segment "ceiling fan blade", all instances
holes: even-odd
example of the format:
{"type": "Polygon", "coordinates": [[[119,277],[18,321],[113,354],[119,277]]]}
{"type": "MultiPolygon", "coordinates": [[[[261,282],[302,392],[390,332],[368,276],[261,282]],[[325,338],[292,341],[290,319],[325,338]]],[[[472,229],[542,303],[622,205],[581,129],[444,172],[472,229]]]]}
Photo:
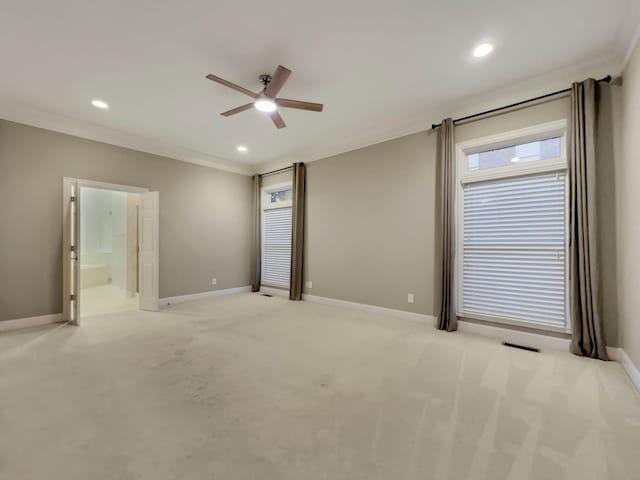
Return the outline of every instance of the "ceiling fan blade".
{"type": "Polygon", "coordinates": [[[318,112],[322,112],[323,108],[323,104],[301,101],[286,99],[277,98],[276,101],[277,105],[282,106],[280,107],[299,109],[318,112]]]}
{"type": "Polygon", "coordinates": [[[250,103],[243,105],[227,111],[221,113],[222,116],[226,116],[227,117],[241,112],[249,109],[253,107],[254,105],[253,103],[250,103]]]}
{"type": "Polygon", "coordinates": [[[269,113],[269,114],[273,122],[278,129],[284,128],[287,126],[286,125],[283,119],[277,110],[275,111],[269,113]]]}
{"type": "Polygon", "coordinates": [[[256,94],[245,88],[223,79],[214,75],[210,74],[205,77],[210,80],[218,83],[233,89],[237,91],[245,94],[255,99],[256,94]]]}
{"type": "Polygon", "coordinates": [[[275,97],[280,90],[291,74],[291,71],[281,65],[279,65],[274,73],[270,82],[267,86],[265,90],[265,94],[271,97],[275,97]]]}

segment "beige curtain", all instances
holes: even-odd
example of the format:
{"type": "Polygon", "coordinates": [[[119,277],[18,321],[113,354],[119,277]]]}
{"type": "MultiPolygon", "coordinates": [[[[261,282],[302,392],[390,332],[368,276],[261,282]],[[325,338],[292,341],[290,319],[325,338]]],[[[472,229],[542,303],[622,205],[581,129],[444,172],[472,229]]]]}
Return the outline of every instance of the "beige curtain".
{"type": "Polygon", "coordinates": [[[293,215],[292,230],[291,267],[289,300],[302,300],[303,264],[305,198],[306,168],[303,163],[295,163],[293,166],[293,202],[292,217],[293,215]]]}
{"type": "Polygon", "coordinates": [[[571,101],[571,122],[570,173],[570,243],[572,330],[571,353],[608,361],[602,326],[599,301],[599,280],[596,233],[597,220],[596,213],[596,93],[597,84],[592,78],[581,82],[577,82],[572,85],[571,101]]]}
{"type": "Polygon", "coordinates": [[[452,118],[448,118],[443,121],[439,131],[439,143],[438,158],[441,177],[441,243],[442,253],[441,257],[442,265],[442,291],[440,312],[438,324],[438,330],[455,331],[457,327],[453,281],[455,244],[454,225],[455,173],[455,153],[454,126],[452,118]]]}
{"type": "Polygon", "coordinates": [[[257,174],[253,176],[253,216],[254,234],[253,247],[254,251],[253,258],[252,287],[252,292],[257,292],[260,290],[261,282],[261,201],[260,194],[261,196],[262,176],[257,174]]]}

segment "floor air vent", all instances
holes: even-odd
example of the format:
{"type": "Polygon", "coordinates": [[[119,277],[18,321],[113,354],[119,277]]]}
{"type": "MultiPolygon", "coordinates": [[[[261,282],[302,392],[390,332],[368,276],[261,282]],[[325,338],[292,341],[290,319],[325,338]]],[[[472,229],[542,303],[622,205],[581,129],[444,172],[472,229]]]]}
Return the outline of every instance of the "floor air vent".
{"type": "Polygon", "coordinates": [[[516,344],[508,342],[503,342],[502,345],[510,347],[520,349],[533,352],[539,353],[540,350],[538,348],[521,345],[516,344]]]}

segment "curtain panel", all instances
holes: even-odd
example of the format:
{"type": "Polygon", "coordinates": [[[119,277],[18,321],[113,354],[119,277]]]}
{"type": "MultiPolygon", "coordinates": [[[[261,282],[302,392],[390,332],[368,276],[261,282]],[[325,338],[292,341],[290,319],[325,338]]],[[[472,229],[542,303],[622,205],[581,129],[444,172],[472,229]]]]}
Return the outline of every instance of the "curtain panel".
{"type": "Polygon", "coordinates": [[[438,322],[438,329],[448,331],[457,331],[457,322],[453,281],[455,246],[455,231],[454,202],[456,193],[455,174],[455,151],[454,124],[451,118],[443,120],[439,132],[439,140],[438,159],[441,176],[440,180],[441,194],[440,204],[441,212],[440,226],[441,230],[441,252],[442,290],[440,312],[438,322]]]}
{"type": "Polygon", "coordinates": [[[604,338],[599,301],[599,277],[597,251],[596,178],[596,93],[597,83],[592,79],[573,83],[571,94],[571,133],[569,174],[570,181],[570,282],[572,321],[572,337],[570,349],[573,354],[604,360],[608,360],[604,338]]]}
{"type": "Polygon", "coordinates": [[[293,166],[293,203],[292,216],[293,216],[292,227],[291,264],[290,286],[289,299],[297,301],[302,299],[303,265],[304,229],[305,220],[306,168],[303,163],[295,163],[293,166]]]}

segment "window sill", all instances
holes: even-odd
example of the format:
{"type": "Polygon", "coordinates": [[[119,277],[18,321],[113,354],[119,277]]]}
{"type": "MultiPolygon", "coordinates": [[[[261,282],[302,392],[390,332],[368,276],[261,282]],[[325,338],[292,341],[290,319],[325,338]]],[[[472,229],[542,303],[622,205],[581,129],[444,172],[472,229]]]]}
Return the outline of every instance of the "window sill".
{"type": "Polygon", "coordinates": [[[480,314],[459,312],[456,317],[463,319],[478,322],[516,328],[517,329],[524,329],[541,333],[571,334],[570,326],[562,326],[551,324],[546,324],[529,321],[497,317],[488,316],[480,314]]]}

